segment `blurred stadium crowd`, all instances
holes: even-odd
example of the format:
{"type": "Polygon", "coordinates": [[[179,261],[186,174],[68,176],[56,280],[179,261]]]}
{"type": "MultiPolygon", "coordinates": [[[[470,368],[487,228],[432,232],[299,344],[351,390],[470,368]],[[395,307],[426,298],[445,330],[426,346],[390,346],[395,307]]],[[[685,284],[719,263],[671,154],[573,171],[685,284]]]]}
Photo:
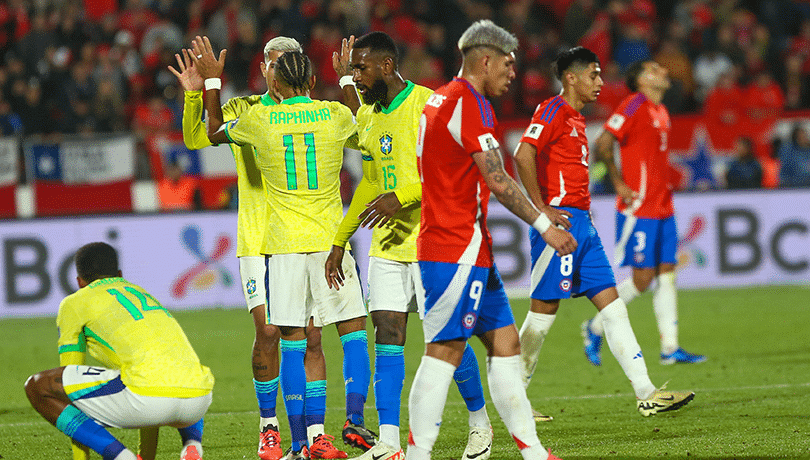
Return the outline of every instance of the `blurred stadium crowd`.
{"type": "MultiPolygon", "coordinates": [[[[280,34],[298,39],[313,62],[319,80],[313,98],[341,99],[330,57],[343,37],[383,29],[401,45],[401,74],[417,83],[434,88],[451,79],[460,59],[454,43],[471,21],[489,17],[519,36],[518,76],[507,95],[494,102],[500,119],[528,119],[537,104],[560,91],[549,66],[560,49],[579,44],[594,50],[601,59],[605,84],[598,102],[585,113],[590,119],[604,119],[627,93],[622,72],[634,61],[652,58],[668,69],[674,85],[663,100],[672,114],[703,114],[708,130],[725,130],[730,137],[748,136],[755,158],[776,158],[781,150],[797,149],[810,159],[810,142],[806,133],[797,132],[781,147],[771,142],[773,124],[788,111],[810,109],[810,0],[257,0],[6,0],[0,6],[0,127],[3,135],[44,135],[134,132],[141,140],[154,133],[180,130],[183,96],[167,66],[176,64],[174,55],[196,35],[209,35],[217,48],[228,48],[223,98],[267,90],[259,68],[264,42],[280,34]]],[[[807,178],[784,185],[810,185],[810,170],[807,178]]],[[[142,164],[138,170],[148,179],[151,168],[142,164]]]]}

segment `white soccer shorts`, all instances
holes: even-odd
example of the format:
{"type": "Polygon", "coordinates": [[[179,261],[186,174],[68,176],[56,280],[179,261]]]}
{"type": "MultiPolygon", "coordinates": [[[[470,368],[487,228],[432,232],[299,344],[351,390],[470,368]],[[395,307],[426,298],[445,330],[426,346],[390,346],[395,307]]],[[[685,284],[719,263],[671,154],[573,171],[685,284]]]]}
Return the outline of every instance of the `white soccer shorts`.
{"type": "Polygon", "coordinates": [[[420,319],[424,318],[425,293],[423,288],[420,269],[417,262],[400,262],[377,257],[370,257],[368,271],[369,295],[368,311],[376,311],[380,310],[407,313],[418,312],[420,319]]]}
{"type": "Polygon", "coordinates": [[[266,304],[267,300],[266,285],[266,256],[244,256],[239,258],[239,267],[242,283],[242,287],[248,310],[249,311],[258,306],[266,304]]]}
{"type": "Polygon", "coordinates": [[[185,427],[195,423],[203,418],[212,401],[212,393],[203,396],[187,398],[145,396],[134,393],[121,382],[120,370],[112,370],[100,367],[81,365],[70,365],[65,367],[62,375],[65,392],[76,407],[89,417],[107,427],[122,428],[137,428],[149,426],[162,426],[185,427]]]}
{"type": "Polygon", "coordinates": [[[325,275],[325,263],[329,252],[317,252],[305,254],[278,254],[270,256],[268,260],[270,323],[279,326],[305,327],[312,316],[315,327],[321,327],[338,322],[365,316],[366,312],[355,261],[348,251],[344,256],[342,266],[345,276],[344,285],[338,290],[328,288],[325,275]]]}

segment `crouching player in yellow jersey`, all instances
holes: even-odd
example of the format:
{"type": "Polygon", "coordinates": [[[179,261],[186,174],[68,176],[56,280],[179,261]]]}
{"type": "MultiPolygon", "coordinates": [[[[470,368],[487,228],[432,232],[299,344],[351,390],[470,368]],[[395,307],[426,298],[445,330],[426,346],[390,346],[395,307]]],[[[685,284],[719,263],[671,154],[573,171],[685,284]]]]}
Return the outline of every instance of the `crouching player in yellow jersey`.
{"type": "MultiPolygon", "coordinates": [[[[257,166],[252,145],[229,144],[233,152],[237,173],[238,205],[237,248],[243,289],[248,309],[253,318],[255,333],[252,354],[253,381],[260,412],[258,457],[263,460],[278,460],[283,456],[276,407],[279,379],[279,357],[278,352],[280,333],[278,327],[269,323],[267,315],[266,265],[265,258],[261,251],[268,226],[267,222],[264,180],[257,166]]],[[[192,61],[190,51],[183,48],[183,57],[176,55],[179,69],[169,68],[177,77],[184,90],[183,137],[186,145],[190,150],[211,146],[202,120],[203,106],[203,81],[192,61]]],[[[308,383],[307,398],[313,398],[308,407],[316,407],[324,394],[325,382],[325,360],[321,346],[321,329],[311,325],[307,330],[307,351],[304,356],[308,383]]],[[[261,69],[269,89],[274,78],[276,59],[286,51],[303,51],[296,39],[276,36],[265,45],[261,69]]],[[[251,106],[256,104],[275,105],[280,102],[279,96],[269,90],[265,94],[231,98],[222,107],[223,120],[227,122],[237,118],[251,106]]]]}
{"type": "MultiPolygon", "coordinates": [[[[200,74],[206,80],[209,141],[213,143],[229,142],[253,146],[257,164],[265,180],[267,204],[267,230],[262,252],[268,254],[269,304],[270,322],[281,329],[281,385],[293,437],[293,450],[287,458],[296,458],[308,442],[310,458],[346,458],[345,452],[336,450],[330,441],[333,437],[317,433],[316,428],[322,433],[323,413],[313,415],[307,407],[307,430],[302,429],[306,377],[303,363],[306,340],[304,329],[311,316],[316,326],[335,323],[344,346],[344,368],[347,397],[347,415],[361,413],[368,389],[369,373],[367,342],[365,335],[365,308],[356,271],[350,278],[351,287],[344,292],[330,291],[323,276],[323,265],[342,216],[342,205],[339,192],[339,177],[343,156],[343,145],[356,131],[351,110],[336,102],[314,101],[309,98],[309,91],[314,82],[310,60],[300,52],[286,52],[277,59],[271,90],[281,96],[282,102],[277,105],[256,104],[228,123],[224,123],[219,103],[218,79],[224,65],[224,51],[216,58],[207,38],[198,37],[193,44],[193,58],[200,74]],[[320,423],[312,424],[315,416],[320,416],[320,423]]],[[[347,257],[345,268],[352,273],[355,263],[347,257]]],[[[362,415],[352,421],[363,424],[362,415]]]]}
{"type": "Polygon", "coordinates": [[[116,250],[105,242],[86,244],[78,250],[75,257],[79,290],[62,300],[58,313],[60,367],[33,375],[25,383],[26,394],[35,410],[74,441],[74,456],[87,456],[87,448],[93,449],[106,460],[134,460],[138,457],[110,434],[104,427],[133,428],[167,426],[178,427],[183,443],[181,460],[197,460],[202,458],[203,417],[211,403],[214,378],[208,367],[202,365],[178,323],[159,302],[142,288],[122,279],[116,250]],[[84,365],[87,352],[105,367],[84,365]]]}
{"type": "MultiPolygon", "coordinates": [[[[394,41],[383,32],[373,32],[355,40],[345,72],[351,71],[355,85],[364,102],[357,115],[360,148],[363,156],[364,175],[355,192],[348,212],[342,222],[325,265],[329,285],[339,290],[346,274],[342,269],[345,245],[360,224],[374,228],[369,256],[369,307],[376,332],[374,390],[380,425],[379,442],[358,459],[365,460],[404,460],[399,434],[401,397],[405,375],[404,349],[409,311],[424,315],[424,295],[416,251],[416,238],[419,233],[421,212],[421,184],[417,166],[416,145],[420,117],[432,90],[403,79],[398,70],[398,54],[394,41]]],[[[486,409],[478,364],[471,347],[467,345],[462,362],[453,376],[469,410],[470,435],[462,460],[472,459],[485,460],[491,455],[492,431],[486,409]]]]}

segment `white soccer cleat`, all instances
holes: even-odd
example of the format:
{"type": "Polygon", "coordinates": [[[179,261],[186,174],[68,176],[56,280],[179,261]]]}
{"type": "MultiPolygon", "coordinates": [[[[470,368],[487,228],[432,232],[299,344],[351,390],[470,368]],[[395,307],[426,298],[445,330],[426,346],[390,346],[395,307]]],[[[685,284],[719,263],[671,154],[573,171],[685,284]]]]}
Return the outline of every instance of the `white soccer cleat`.
{"type": "Polygon", "coordinates": [[[489,428],[470,427],[468,442],[464,452],[460,460],[486,460],[490,457],[493,438],[493,433],[491,425],[489,428]]]}
{"type": "Polygon", "coordinates": [[[393,447],[387,444],[377,441],[370,449],[360,456],[349,460],[405,460],[405,452],[400,448],[393,447]]]}

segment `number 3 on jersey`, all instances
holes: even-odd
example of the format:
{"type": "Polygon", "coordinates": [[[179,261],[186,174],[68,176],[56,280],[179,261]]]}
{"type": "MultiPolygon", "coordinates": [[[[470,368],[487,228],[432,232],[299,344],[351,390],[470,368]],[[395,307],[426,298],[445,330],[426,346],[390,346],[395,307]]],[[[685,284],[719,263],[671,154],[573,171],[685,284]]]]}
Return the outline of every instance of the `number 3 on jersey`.
{"type": "MultiPolygon", "coordinates": [[[[315,142],[313,133],[303,133],[303,139],[305,147],[305,155],[307,183],[308,190],[314,190],[318,189],[318,183],[315,142]]],[[[285,148],[285,165],[288,190],[298,190],[298,180],[296,168],[296,161],[294,141],[294,137],[290,134],[282,135],[282,141],[285,148]]]]}

